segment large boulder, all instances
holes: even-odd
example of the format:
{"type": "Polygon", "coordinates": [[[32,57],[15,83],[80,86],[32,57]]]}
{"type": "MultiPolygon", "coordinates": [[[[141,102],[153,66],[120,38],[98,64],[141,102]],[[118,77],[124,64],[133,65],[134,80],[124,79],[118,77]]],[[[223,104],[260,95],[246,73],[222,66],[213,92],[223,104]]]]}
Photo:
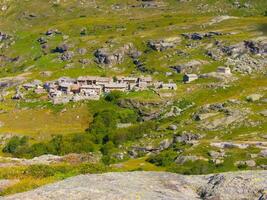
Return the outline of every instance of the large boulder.
{"type": "Polygon", "coordinates": [[[94,54],[95,58],[96,58],[96,62],[99,64],[112,65],[121,63],[124,59],[127,54],[130,55],[132,51],[131,51],[133,48],[133,46],[130,42],[129,44],[125,44],[125,45],[113,51],[107,48],[101,48],[96,50],[94,54]]]}
{"type": "Polygon", "coordinates": [[[1,198],[1,199],[6,200],[26,199],[28,200],[47,199],[51,200],[62,199],[73,199],[77,200],[90,199],[94,199],[103,200],[107,199],[111,200],[124,199],[135,199],[158,200],[166,199],[171,200],[197,200],[201,199],[206,200],[234,200],[255,199],[266,200],[267,178],[267,171],[252,171],[225,173],[213,175],[197,176],[187,176],[163,172],[142,172],[136,172],[118,173],[96,174],[81,175],[61,181],[57,183],[41,187],[32,191],[1,198]]]}
{"type": "Polygon", "coordinates": [[[172,37],[174,38],[169,38],[158,40],[152,40],[148,41],[147,46],[156,51],[163,51],[168,49],[173,48],[180,42],[180,38],[178,37],[172,37]]]}

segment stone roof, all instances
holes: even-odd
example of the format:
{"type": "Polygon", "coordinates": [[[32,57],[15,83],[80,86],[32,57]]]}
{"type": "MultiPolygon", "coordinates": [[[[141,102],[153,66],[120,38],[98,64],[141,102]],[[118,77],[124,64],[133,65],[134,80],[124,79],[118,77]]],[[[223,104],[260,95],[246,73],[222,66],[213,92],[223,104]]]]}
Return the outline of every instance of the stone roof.
{"type": "Polygon", "coordinates": [[[123,84],[115,83],[111,83],[109,84],[105,84],[105,88],[125,88],[128,86],[126,84],[122,83],[123,84]]]}
{"type": "Polygon", "coordinates": [[[101,89],[102,87],[98,85],[84,85],[79,87],[82,89],[101,89]]]}

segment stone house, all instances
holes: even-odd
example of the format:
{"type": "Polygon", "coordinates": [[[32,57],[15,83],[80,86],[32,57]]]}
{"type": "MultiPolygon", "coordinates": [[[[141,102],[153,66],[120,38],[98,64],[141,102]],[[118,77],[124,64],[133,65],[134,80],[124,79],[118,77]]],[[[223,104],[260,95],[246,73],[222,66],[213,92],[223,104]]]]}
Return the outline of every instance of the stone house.
{"type": "Polygon", "coordinates": [[[96,85],[105,86],[106,84],[110,84],[113,83],[113,79],[109,77],[97,77],[96,81],[96,85]]]}
{"type": "Polygon", "coordinates": [[[76,82],[76,80],[68,77],[61,77],[57,80],[58,84],[64,83],[69,84],[75,84],[76,82]]]}
{"type": "Polygon", "coordinates": [[[153,80],[151,76],[145,76],[147,77],[142,77],[138,78],[138,83],[143,82],[149,85],[151,85],[153,80]]]}
{"type": "Polygon", "coordinates": [[[62,93],[69,94],[71,92],[71,88],[72,84],[68,83],[59,83],[59,85],[58,90],[64,92],[62,93]]]}
{"type": "Polygon", "coordinates": [[[93,85],[83,85],[81,86],[80,87],[80,94],[86,96],[100,96],[102,93],[102,88],[101,86],[93,85]]]}
{"type": "Polygon", "coordinates": [[[146,87],[152,86],[152,81],[153,81],[152,77],[148,76],[146,77],[142,77],[138,78],[137,89],[142,90],[144,90],[148,88],[146,87]]]}
{"type": "Polygon", "coordinates": [[[193,81],[198,79],[198,75],[196,74],[185,74],[183,78],[183,82],[185,83],[189,83],[193,81]]]}
{"type": "Polygon", "coordinates": [[[77,78],[77,84],[81,86],[86,85],[95,85],[98,77],[94,76],[81,76],[77,78]]]}
{"type": "Polygon", "coordinates": [[[109,84],[105,84],[104,88],[104,92],[107,93],[114,91],[120,91],[124,92],[127,91],[127,84],[125,83],[111,83],[109,84]]]}
{"type": "Polygon", "coordinates": [[[79,94],[80,92],[80,86],[77,84],[73,84],[71,85],[70,86],[70,92],[72,92],[74,94],[79,94]]]}
{"type": "Polygon", "coordinates": [[[51,90],[49,93],[49,97],[53,99],[59,97],[60,97],[64,94],[60,91],[58,90],[51,90]]]}
{"type": "Polygon", "coordinates": [[[138,78],[134,77],[129,77],[120,76],[116,77],[117,79],[117,83],[121,84],[122,83],[126,83],[128,85],[128,89],[131,90],[136,86],[137,86],[137,84],[138,78]]]}

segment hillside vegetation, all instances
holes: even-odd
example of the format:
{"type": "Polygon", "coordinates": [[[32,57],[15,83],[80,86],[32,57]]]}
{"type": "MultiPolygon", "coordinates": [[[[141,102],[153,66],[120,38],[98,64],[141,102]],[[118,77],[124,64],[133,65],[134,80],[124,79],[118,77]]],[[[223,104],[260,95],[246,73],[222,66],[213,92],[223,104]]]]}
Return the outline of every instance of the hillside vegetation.
{"type": "Polygon", "coordinates": [[[156,171],[167,171],[184,174],[204,174],[231,171],[267,169],[267,0],[264,0],[129,0],[0,0],[0,145],[2,150],[0,160],[0,179],[9,180],[10,184],[0,187],[0,194],[5,195],[27,190],[75,175],[86,173],[98,173],[110,171],[133,171],[137,170],[156,171]],[[38,79],[44,83],[66,76],[72,78],[91,76],[107,77],[128,76],[132,77],[151,76],[155,82],[174,83],[178,86],[176,90],[149,88],[143,91],[113,92],[101,96],[100,100],[88,100],[55,105],[48,96],[47,92],[38,94],[32,90],[25,90],[22,85],[38,79]],[[182,81],[185,74],[196,74],[198,79],[186,84],[182,81]],[[105,57],[117,59],[101,60],[96,52],[103,49],[105,57]],[[230,74],[218,72],[218,67],[225,67],[219,69],[230,69],[230,74]]]}

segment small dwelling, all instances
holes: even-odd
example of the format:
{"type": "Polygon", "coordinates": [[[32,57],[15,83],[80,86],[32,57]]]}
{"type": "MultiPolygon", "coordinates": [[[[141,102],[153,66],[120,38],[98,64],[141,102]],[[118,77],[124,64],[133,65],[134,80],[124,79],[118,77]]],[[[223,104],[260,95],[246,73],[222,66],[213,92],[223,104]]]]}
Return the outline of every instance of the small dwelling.
{"type": "Polygon", "coordinates": [[[131,90],[137,86],[137,84],[138,78],[134,77],[130,77],[118,76],[117,79],[117,83],[124,83],[128,85],[128,89],[131,90]]]}
{"type": "Polygon", "coordinates": [[[65,84],[73,84],[77,81],[76,80],[68,77],[62,77],[58,79],[58,84],[62,84],[60,83],[65,84]]]}
{"type": "Polygon", "coordinates": [[[96,81],[96,85],[105,86],[107,84],[111,84],[113,81],[113,79],[109,77],[97,77],[96,81]]]}
{"type": "Polygon", "coordinates": [[[151,76],[146,76],[148,77],[140,77],[138,80],[139,83],[146,83],[147,85],[151,85],[153,80],[151,76]]]}
{"type": "Polygon", "coordinates": [[[137,86],[138,90],[143,90],[148,89],[146,88],[152,85],[152,77],[148,76],[146,77],[141,77],[138,79],[138,83],[137,86]]]}
{"type": "Polygon", "coordinates": [[[102,92],[102,88],[101,86],[93,85],[84,85],[80,87],[80,93],[85,96],[100,96],[102,92]]]}
{"type": "Polygon", "coordinates": [[[78,85],[82,86],[83,85],[91,85],[96,84],[97,77],[95,76],[81,76],[77,78],[77,81],[78,85]]]}
{"type": "Polygon", "coordinates": [[[66,94],[68,94],[71,90],[71,85],[73,84],[67,83],[60,83],[59,86],[59,90],[66,94]]]}
{"type": "Polygon", "coordinates": [[[185,83],[189,83],[193,81],[198,79],[198,75],[196,74],[185,74],[183,78],[183,82],[185,83]]]}
{"type": "Polygon", "coordinates": [[[119,84],[120,83],[112,83],[108,84],[105,84],[104,88],[104,92],[107,93],[111,92],[112,91],[120,91],[124,92],[126,91],[128,87],[127,88],[127,84],[123,83],[119,84]]]}
{"type": "Polygon", "coordinates": [[[118,76],[117,78],[117,82],[120,83],[135,84],[137,83],[138,78],[134,77],[130,77],[118,76]]]}
{"type": "Polygon", "coordinates": [[[231,74],[231,69],[228,67],[218,67],[217,72],[217,73],[226,74],[231,74]]]}

